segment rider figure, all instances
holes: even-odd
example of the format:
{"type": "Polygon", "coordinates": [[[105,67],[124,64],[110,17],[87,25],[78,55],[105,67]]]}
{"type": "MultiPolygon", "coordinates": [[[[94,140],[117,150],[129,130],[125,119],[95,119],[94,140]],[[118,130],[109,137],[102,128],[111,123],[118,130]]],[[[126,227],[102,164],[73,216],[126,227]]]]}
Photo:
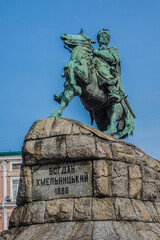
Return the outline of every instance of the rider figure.
{"type": "Polygon", "coordinates": [[[104,30],[100,30],[97,34],[97,39],[99,44],[99,48],[95,50],[94,51],[94,56],[93,63],[96,69],[96,71],[98,79],[98,83],[100,87],[107,91],[108,95],[108,100],[111,102],[119,102],[123,99],[122,98],[126,97],[121,83],[120,74],[120,60],[117,48],[113,47],[108,47],[108,44],[110,40],[110,35],[107,29],[102,29],[104,30]]]}

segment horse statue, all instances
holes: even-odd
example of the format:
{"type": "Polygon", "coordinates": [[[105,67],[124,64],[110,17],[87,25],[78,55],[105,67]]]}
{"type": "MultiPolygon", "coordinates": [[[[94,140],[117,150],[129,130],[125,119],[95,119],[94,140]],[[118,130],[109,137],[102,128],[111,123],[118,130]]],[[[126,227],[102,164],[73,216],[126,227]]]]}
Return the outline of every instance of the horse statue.
{"type": "MultiPolygon", "coordinates": [[[[110,81],[102,85],[98,77],[98,72],[96,68],[96,58],[98,58],[94,53],[98,50],[94,50],[91,44],[96,43],[88,37],[83,34],[82,30],[78,35],[64,34],[60,38],[64,41],[64,47],[68,49],[72,53],[69,62],[65,65],[64,70],[62,77],[65,77],[64,90],[60,95],[54,95],[54,100],[58,102],[60,106],[57,111],[51,114],[50,117],[60,117],[69,103],[75,96],[79,96],[81,101],[85,108],[90,114],[91,120],[91,125],[95,119],[95,121],[99,130],[103,131],[104,133],[119,137],[120,138],[124,138],[130,135],[132,135],[135,127],[134,122],[135,115],[131,108],[127,99],[127,95],[121,94],[119,100],[118,98],[110,97],[110,94],[113,95],[110,89],[114,88],[119,89],[119,92],[123,92],[120,77],[120,63],[115,60],[108,64],[109,68],[107,68],[108,76],[110,73],[110,81]],[[114,74],[112,73],[114,69],[114,74]],[[104,87],[107,85],[109,87],[104,87]]],[[[110,51],[110,48],[106,48],[107,51],[110,51]]],[[[101,79],[104,80],[104,79],[101,75],[101,79]]]]}

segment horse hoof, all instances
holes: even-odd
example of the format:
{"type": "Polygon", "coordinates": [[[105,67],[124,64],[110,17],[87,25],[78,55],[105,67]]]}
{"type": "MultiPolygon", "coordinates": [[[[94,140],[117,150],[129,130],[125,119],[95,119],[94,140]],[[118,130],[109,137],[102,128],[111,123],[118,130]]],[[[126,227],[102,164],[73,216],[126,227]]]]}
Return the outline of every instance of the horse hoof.
{"type": "Polygon", "coordinates": [[[49,116],[49,118],[54,117],[59,117],[59,114],[53,113],[49,116]]]}
{"type": "Polygon", "coordinates": [[[116,132],[115,131],[107,130],[108,131],[103,131],[103,133],[113,136],[117,135],[116,134],[116,132]]]}

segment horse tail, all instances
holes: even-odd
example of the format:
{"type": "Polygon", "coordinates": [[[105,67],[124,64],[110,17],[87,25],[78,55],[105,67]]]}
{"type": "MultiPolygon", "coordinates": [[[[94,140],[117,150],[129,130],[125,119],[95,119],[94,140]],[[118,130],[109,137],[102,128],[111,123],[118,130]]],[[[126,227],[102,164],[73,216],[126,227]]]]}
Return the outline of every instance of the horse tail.
{"type": "Polygon", "coordinates": [[[124,101],[128,108],[134,119],[135,117],[136,119],[136,116],[131,107],[129,103],[127,98],[124,98],[124,101]]]}

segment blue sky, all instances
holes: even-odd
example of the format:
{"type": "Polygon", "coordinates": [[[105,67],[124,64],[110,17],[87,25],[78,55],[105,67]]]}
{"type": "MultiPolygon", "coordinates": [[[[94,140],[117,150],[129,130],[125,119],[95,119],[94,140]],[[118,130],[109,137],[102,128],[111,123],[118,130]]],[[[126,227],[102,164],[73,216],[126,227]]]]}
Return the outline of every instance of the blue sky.
{"type": "MultiPolygon", "coordinates": [[[[70,55],[68,51],[63,47],[63,43],[60,37],[62,33],[66,33],[77,34],[83,26],[84,33],[94,40],[96,40],[96,33],[103,28],[109,28],[111,35],[110,46],[114,46],[118,48],[121,60],[122,74],[122,82],[129,101],[137,117],[135,121],[136,129],[133,137],[129,137],[126,141],[133,143],[151,156],[160,160],[160,82],[160,32],[159,28],[160,20],[160,0],[154,0],[83,0],[79,1],[75,0],[61,0],[57,1],[51,0],[13,0],[0,0],[0,7],[0,108],[1,112],[0,123],[0,151],[9,151],[20,150],[22,146],[24,137],[33,123],[38,119],[47,117],[58,108],[58,104],[52,100],[54,94],[60,93],[63,89],[64,79],[60,77],[64,66],[69,59],[70,55]]],[[[90,121],[88,113],[81,104],[77,96],[70,104],[62,116],[78,120],[85,124],[90,125],[90,121]]],[[[99,47],[96,43],[95,48],[99,47]]]]}

